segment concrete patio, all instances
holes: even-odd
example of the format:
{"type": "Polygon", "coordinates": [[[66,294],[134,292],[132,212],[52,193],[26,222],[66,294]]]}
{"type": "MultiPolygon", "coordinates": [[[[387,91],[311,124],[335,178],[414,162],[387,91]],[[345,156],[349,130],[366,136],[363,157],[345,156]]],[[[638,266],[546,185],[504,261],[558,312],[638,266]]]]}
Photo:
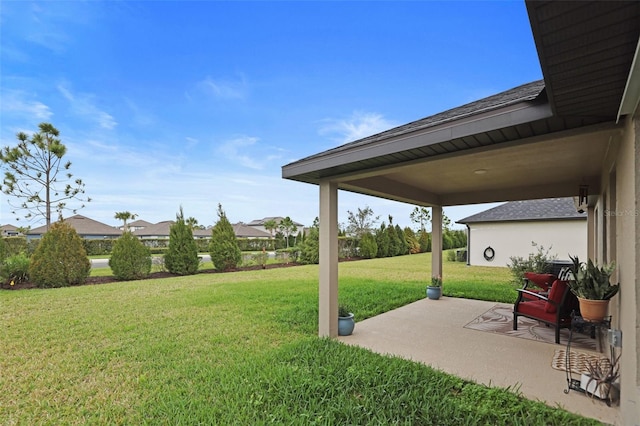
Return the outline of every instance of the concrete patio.
{"type": "Polygon", "coordinates": [[[464,328],[464,326],[496,304],[491,302],[444,297],[439,300],[424,299],[372,318],[357,322],[354,332],[351,336],[342,336],[337,339],[347,344],[360,346],[381,354],[391,354],[427,364],[442,371],[487,385],[517,389],[527,398],[542,401],[553,407],[560,407],[583,416],[597,419],[607,424],[619,425],[618,407],[609,407],[602,401],[594,400],[576,391],[565,394],[566,384],[566,372],[553,369],[551,365],[555,350],[565,348],[566,340],[560,345],[551,344],[464,328]]]}

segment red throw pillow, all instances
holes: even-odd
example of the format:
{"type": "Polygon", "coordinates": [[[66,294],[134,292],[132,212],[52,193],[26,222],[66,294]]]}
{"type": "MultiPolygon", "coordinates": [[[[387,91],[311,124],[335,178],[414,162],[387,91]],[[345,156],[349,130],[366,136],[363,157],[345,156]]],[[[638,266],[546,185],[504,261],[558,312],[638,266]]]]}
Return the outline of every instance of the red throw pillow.
{"type": "Polygon", "coordinates": [[[524,277],[530,281],[538,287],[542,288],[544,290],[548,290],[551,285],[557,277],[552,274],[542,274],[530,272],[525,272],[524,277]]]}
{"type": "Polygon", "coordinates": [[[548,296],[549,300],[554,302],[557,304],[550,303],[548,301],[545,305],[545,311],[548,313],[556,313],[557,309],[557,305],[561,303],[566,290],[568,285],[567,281],[555,280],[552,286],[548,296]]]}

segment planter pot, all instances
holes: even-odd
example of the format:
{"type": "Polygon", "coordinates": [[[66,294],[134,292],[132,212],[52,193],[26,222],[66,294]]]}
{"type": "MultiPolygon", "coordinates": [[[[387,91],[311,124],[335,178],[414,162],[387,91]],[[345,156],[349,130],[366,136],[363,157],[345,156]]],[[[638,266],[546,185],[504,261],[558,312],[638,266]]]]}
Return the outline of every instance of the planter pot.
{"type": "Polygon", "coordinates": [[[436,300],[440,298],[442,293],[442,287],[433,286],[429,286],[428,285],[426,295],[427,293],[427,298],[432,300],[436,300]]]}
{"type": "Polygon", "coordinates": [[[602,321],[607,316],[609,300],[592,300],[588,299],[578,298],[581,316],[586,320],[596,322],[602,321]]]}
{"type": "Polygon", "coordinates": [[[346,317],[338,317],[338,336],[344,336],[351,335],[353,331],[355,326],[355,322],[353,313],[351,313],[346,317]]]}
{"type": "Polygon", "coordinates": [[[597,397],[601,399],[605,399],[609,398],[610,385],[606,383],[597,384],[599,383],[595,380],[592,380],[590,374],[581,374],[580,387],[582,389],[589,394],[597,397]]]}

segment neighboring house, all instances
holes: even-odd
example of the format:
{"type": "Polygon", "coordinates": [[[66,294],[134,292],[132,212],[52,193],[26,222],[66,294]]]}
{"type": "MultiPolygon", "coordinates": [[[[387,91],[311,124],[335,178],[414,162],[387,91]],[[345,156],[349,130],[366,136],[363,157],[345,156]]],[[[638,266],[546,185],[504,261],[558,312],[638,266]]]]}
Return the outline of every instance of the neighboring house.
{"type": "MultiPolygon", "coordinates": [[[[266,218],[250,221],[246,226],[266,232],[271,236],[271,231],[267,230],[264,226],[265,223],[271,220],[275,221],[278,226],[282,220],[286,218],[282,217],[264,217],[266,218]]],[[[299,232],[304,232],[304,225],[300,223],[293,221],[294,225],[297,227],[296,234],[299,232]]],[[[280,230],[276,229],[273,232],[273,237],[280,230]]]]}
{"type": "MultiPolygon", "coordinates": [[[[151,223],[143,220],[136,220],[130,223],[127,223],[127,227],[130,232],[133,232],[140,229],[143,229],[154,224],[151,223]]],[[[124,229],[124,223],[123,225],[118,228],[122,230],[124,229]]]]}
{"type": "Polygon", "coordinates": [[[140,228],[133,232],[133,234],[141,239],[168,239],[170,235],[170,227],[176,222],[169,219],[169,221],[165,221],[159,222],[155,224],[150,224],[144,227],[140,228]]]}
{"type": "Polygon", "coordinates": [[[467,263],[471,265],[492,266],[507,266],[512,256],[527,258],[530,253],[537,253],[538,248],[531,246],[533,242],[549,251],[549,256],[555,256],[559,260],[569,260],[569,255],[578,257],[583,260],[587,258],[587,213],[577,213],[572,197],[532,200],[512,201],[465,218],[456,222],[467,226],[467,263]]]}
{"type": "Polygon", "coordinates": [[[18,228],[14,226],[9,224],[5,224],[5,225],[0,226],[0,236],[4,237],[8,237],[19,236],[23,234],[18,231],[18,228]]]}
{"type": "Polygon", "coordinates": [[[543,79],[310,156],[282,167],[282,178],[318,185],[319,192],[319,336],[337,337],[338,281],[338,189],[432,208],[432,275],[442,275],[442,208],[448,206],[585,195],[587,218],[586,255],[596,263],[617,262],[613,280],[620,283],[620,290],[610,303],[611,327],[620,330],[624,342],[620,350],[620,425],[639,425],[640,412],[640,206],[640,1],[547,1],[525,0],[543,79]]]}
{"type": "Polygon", "coordinates": [[[271,233],[262,230],[257,227],[247,225],[242,222],[238,222],[240,223],[232,224],[232,226],[235,234],[237,238],[258,239],[271,239],[271,233]]]}
{"type": "MultiPolygon", "coordinates": [[[[118,238],[123,232],[119,229],[105,224],[81,215],[74,215],[74,216],[64,219],[64,222],[72,226],[80,237],[87,239],[97,239],[118,238]]],[[[40,238],[47,230],[47,226],[43,224],[43,226],[32,229],[27,233],[27,239],[40,238]]]]}

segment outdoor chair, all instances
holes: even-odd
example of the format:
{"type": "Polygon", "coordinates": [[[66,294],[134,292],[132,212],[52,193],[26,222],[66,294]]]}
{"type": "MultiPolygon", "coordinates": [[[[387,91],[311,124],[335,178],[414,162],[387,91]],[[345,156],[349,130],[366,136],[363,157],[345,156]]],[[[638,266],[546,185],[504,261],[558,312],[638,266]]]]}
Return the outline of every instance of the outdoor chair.
{"type": "MultiPolygon", "coordinates": [[[[523,290],[527,290],[531,292],[537,293],[546,297],[553,283],[558,277],[553,274],[545,274],[530,272],[525,272],[523,282],[524,280],[523,290]]],[[[528,300],[538,300],[535,296],[530,296],[526,293],[523,293],[523,297],[528,300]]]]}
{"type": "Polygon", "coordinates": [[[567,281],[559,279],[555,279],[547,296],[541,293],[523,289],[517,289],[518,295],[513,311],[514,316],[513,321],[513,329],[517,331],[518,321],[518,317],[521,316],[537,320],[555,328],[555,343],[560,344],[560,329],[571,327],[571,315],[573,311],[578,311],[577,297],[571,292],[567,281]]]}

